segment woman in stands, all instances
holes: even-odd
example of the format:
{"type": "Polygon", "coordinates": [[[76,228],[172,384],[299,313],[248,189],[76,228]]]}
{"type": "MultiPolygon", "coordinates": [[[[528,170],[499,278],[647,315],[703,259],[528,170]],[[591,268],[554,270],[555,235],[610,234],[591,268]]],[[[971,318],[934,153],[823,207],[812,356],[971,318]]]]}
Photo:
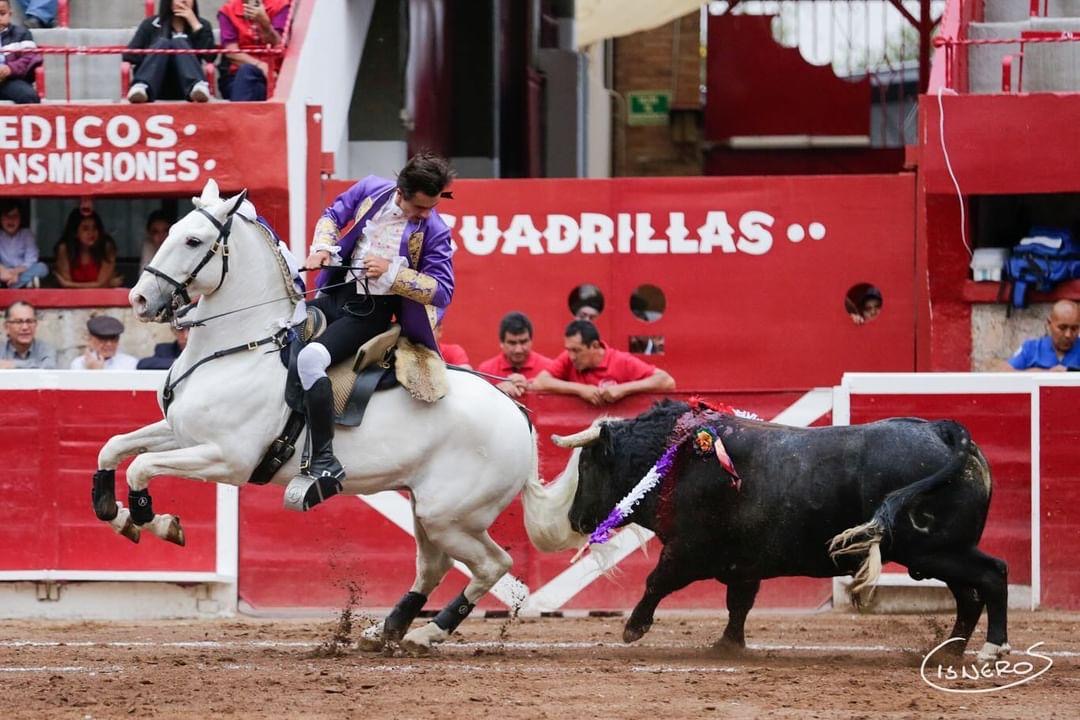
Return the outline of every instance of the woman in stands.
{"type": "Polygon", "coordinates": [[[281,55],[251,54],[249,50],[281,47],[290,12],[291,0],[227,0],[218,13],[218,21],[221,32],[221,43],[224,51],[220,74],[221,96],[232,101],[261,101],[267,98],[268,79],[277,72],[281,63],[281,55]]]}
{"type": "Polygon", "coordinates": [[[117,247],[113,239],[106,233],[99,215],[93,209],[87,215],[76,209],[69,215],[64,232],[56,248],[55,276],[60,286],[67,288],[104,288],[119,287],[123,279],[116,274],[117,247]]]}
{"type": "MultiPolygon", "coordinates": [[[[190,54],[124,54],[123,59],[135,66],[132,85],[126,98],[133,103],[143,103],[155,100],[178,100],[187,99],[193,102],[207,102],[210,98],[210,91],[201,63],[212,60],[211,56],[190,54]]],[[[215,45],[212,28],[207,20],[198,16],[198,0],[159,0],[158,15],[142,20],[128,46],[133,49],[190,50],[195,49],[212,49],[215,45]]]]}

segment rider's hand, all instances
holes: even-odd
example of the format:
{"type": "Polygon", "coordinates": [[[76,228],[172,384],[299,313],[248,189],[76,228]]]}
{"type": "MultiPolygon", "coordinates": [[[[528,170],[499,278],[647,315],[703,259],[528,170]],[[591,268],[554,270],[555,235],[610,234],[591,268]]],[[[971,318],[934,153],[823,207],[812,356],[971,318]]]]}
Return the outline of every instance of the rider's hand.
{"type": "Polygon", "coordinates": [[[362,264],[365,271],[365,276],[372,279],[376,279],[380,277],[388,271],[390,264],[389,260],[380,256],[374,255],[368,255],[363,258],[362,264]]]}
{"type": "Polygon", "coordinates": [[[311,254],[305,262],[303,270],[316,270],[321,268],[329,263],[331,256],[330,252],[326,250],[321,250],[311,254]]]}

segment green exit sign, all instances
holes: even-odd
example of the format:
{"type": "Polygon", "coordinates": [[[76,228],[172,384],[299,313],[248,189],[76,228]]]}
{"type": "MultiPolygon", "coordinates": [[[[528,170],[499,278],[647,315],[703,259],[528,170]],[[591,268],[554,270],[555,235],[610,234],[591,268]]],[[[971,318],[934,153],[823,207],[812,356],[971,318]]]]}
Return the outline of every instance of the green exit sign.
{"type": "Polygon", "coordinates": [[[663,90],[655,90],[651,91],[632,91],[628,93],[628,125],[634,126],[653,125],[665,125],[669,123],[669,115],[671,95],[669,91],[663,90]]]}

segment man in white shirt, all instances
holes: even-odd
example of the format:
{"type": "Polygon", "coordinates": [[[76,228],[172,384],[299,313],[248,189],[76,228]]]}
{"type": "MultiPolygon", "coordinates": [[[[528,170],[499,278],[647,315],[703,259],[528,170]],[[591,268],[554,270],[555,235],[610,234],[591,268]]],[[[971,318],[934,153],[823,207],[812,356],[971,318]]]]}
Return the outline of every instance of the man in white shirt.
{"type": "Polygon", "coordinates": [[[70,368],[76,370],[88,369],[93,370],[101,369],[110,370],[135,370],[138,362],[135,357],[119,351],[119,339],[124,330],[124,326],[118,319],[105,315],[97,315],[89,319],[87,323],[88,336],[86,348],[83,355],[75,358],[71,363],[70,368]]]}

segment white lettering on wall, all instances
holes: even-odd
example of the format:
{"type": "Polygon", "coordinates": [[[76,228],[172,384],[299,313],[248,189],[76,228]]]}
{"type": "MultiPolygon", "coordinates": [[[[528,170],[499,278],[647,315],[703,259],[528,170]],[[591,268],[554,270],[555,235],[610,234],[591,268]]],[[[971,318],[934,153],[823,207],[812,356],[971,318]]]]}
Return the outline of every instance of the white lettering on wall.
{"type": "MultiPolygon", "coordinates": [[[[175,127],[175,117],[165,114],[150,115],[145,120],[124,114],[105,118],[91,114],[81,115],[70,122],[63,116],[52,118],[30,114],[19,116],[8,115],[0,117],[0,151],[8,151],[0,156],[0,185],[49,184],[71,185],[121,182],[189,183],[199,180],[204,164],[196,150],[177,148],[180,136],[175,127]],[[141,142],[148,149],[135,149],[141,142]]],[[[485,240],[491,243],[490,253],[504,236],[493,216],[490,227],[486,226],[485,240]]],[[[530,252],[544,252],[543,248],[538,244],[530,252]]],[[[530,216],[521,216],[523,223],[531,224],[530,216]]],[[[539,239],[540,233],[534,227],[532,231],[539,239]]]]}
{"type": "MultiPolygon", "coordinates": [[[[509,254],[567,254],[577,251],[583,254],[635,254],[639,255],[737,253],[762,256],[774,248],[773,228],[777,220],[771,213],[753,209],[734,216],[738,230],[732,226],[727,211],[713,210],[705,213],[704,221],[693,229],[700,217],[688,219],[685,212],[654,213],[644,212],[625,212],[612,215],[594,212],[583,212],[578,216],[559,214],[538,215],[516,214],[503,226],[497,216],[440,215],[456,233],[466,251],[472,255],[509,254]]],[[[820,227],[819,237],[825,237],[824,224],[820,227]]]]}

